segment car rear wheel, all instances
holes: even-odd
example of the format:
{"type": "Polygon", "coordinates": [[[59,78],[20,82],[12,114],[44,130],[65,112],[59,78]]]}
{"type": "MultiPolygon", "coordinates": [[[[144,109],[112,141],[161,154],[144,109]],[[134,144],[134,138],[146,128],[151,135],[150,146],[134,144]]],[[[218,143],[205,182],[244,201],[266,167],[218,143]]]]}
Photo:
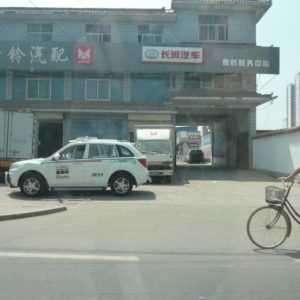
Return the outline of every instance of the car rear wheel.
{"type": "Polygon", "coordinates": [[[126,174],[119,174],[113,178],[111,184],[111,189],[114,194],[118,196],[124,196],[128,195],[131,191],[133,187],[133,185],[132,180],[130,176],[126,174]]]}
{"type": "Polygon", "coordinates": [[[42,195],[46,190],[46,185],[44,180],[42,176],[38,174],[34,173],[26,173],[22,178],[20,183],[20,187],[21,191],[25,196],[30,197],[36,197],[42,195]]]}

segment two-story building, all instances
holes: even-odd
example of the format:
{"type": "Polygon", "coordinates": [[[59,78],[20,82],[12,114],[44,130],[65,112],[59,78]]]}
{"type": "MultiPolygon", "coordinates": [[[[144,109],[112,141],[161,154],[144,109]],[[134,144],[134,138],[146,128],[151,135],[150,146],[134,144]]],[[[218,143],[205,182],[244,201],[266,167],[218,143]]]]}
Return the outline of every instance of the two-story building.
{"type": "Polygon", "coordinates": [[[132,139],[134,124],[206,125],[211,127],[212,139],[213,163],[236,167],[248,167],[251,150],[250,137],[256,133],[255,107],[272,99],[271,95],[258,94],[256,90],[256,74],[279,74],[279,49],[275,47],[261,47],[256,44],[256,25],[272,4],[272,0],[173,0],[170,9],[113,9],[31,8],[0,8],[0,109],[33,111],[38,119],[40,144],[38,155],[42,156],[50,154],[70,139],[79,136],[96,136],[104,138],[132,139]]]}

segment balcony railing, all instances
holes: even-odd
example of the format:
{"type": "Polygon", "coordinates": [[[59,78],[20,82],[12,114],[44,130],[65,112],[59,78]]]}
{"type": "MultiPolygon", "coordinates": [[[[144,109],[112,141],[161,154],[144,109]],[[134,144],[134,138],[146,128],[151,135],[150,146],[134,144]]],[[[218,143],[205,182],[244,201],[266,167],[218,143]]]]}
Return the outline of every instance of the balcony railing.
{"type": "Polygon", "coordinates": [[[20,15],[18,14],[24,15],[28,14],[43,15],[43,14],[48,15],[74,15],[72,16],[81,15],[109,15],[134,14],[139,15],[143,14],[158,15],[164,15],[167,13],[172,11],[164,8],[154,9],[137,9],[125,8],[127,9],[119,8],[61,8],[39,7],[32,8],[30,7],[20,7],[16,8],[10,7],[0,7],[0,15],[6,14],[9,15],[20,15]]]}

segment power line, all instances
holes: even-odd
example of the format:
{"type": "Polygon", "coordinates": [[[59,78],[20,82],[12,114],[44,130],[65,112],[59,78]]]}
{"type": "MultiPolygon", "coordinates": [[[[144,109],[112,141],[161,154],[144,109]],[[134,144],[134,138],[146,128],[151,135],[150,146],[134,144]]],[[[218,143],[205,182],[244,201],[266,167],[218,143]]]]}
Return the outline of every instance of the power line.
{"type": "Polygon", "coordinates": [[[256,86],[258,87],[261,76],[261,74],[259,74],[258,77],[256,86]]]}
{"type": "Polygon", "coordinates": [[[271,79],[270,79],[261,87],[260,88],[258,91],[259,92],[260,91],[272,81],[277,75],[276,73],[271,79]]]}
{"type": "Polygon", "coordinates": [[[37,6],[32,0],[28,0],[28,2],[32,4],[33,6],[37,8],[37,6]]]}

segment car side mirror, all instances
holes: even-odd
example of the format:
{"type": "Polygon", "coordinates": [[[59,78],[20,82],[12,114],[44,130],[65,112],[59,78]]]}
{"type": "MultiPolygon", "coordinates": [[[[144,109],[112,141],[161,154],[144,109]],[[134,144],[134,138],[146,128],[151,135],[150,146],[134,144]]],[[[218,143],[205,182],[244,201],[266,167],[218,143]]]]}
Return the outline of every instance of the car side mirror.
{"type": "Polygon", "coordinates": [[[53,157],[53,158],[54,161],[58,161],[60,158],[60,154],[59,153],[55,153],[53,157]]]}

